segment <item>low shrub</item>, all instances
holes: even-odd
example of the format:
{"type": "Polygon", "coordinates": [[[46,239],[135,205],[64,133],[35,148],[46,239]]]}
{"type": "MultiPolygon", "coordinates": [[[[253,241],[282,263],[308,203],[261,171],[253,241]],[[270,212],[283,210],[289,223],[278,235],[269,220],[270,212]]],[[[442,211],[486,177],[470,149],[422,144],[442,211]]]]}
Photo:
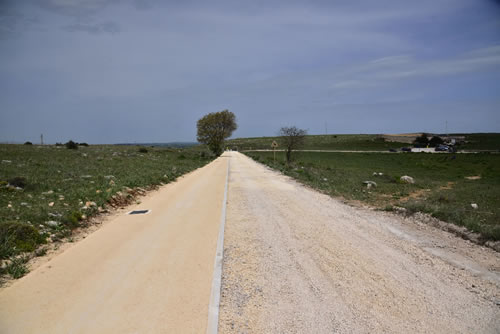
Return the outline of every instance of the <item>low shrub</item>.
{"type": "Polygon", "coordinates": [[[19,258],[14,258],[5,268],[5,272],[11,276],[12,278],[17,279],[23,277],[29,271],[26,265],[26,264],[29,259],[28,257],[21,257],[19,258]]]}
{"type": "Polygon", "coordinates": [[[39,233],[37,229],[29,224],[13,221],[9,221],[5,222],[0,222],[0,258],[4,259],[22,252],[27,252],[35,250],[39,245],[45,242],[44,236],[39,233]]]}
{"type": "Polygon", "coordinates": [[[25,188],[27,184],[27,182],[26,178],[22,177],[15,177],[13,178],[8,180],[8,183],[12,186],[16,187],[25,188]]]}
{"type": "Polygon", "coordinates": [[[71,228],[75,228],[79,226],[79,223],[82,219],[82,214],[78,211],[74,211],[70,213],[69,213],[64,216],[62,220],[63,224],[71,228]]]}
{"type": "Polygon", "coordinates": [[[33,142],[27,141],[23,144],[26,145],[34,145],[31,143],[33,142]]]}
{"type": "Polygon", "coordinates": [[[71,140],[66,143],[65,144],[66,148],[69,149],[74,149],[74,150],[78,149],[78,144],[74,142],[71,140]]]}
{"type": "Polygon", "coordinates": [[[148,153],[148,149],[144,147],[140,147],[142,148],[139,148],[139,152],[142,153],[148,153]]]}

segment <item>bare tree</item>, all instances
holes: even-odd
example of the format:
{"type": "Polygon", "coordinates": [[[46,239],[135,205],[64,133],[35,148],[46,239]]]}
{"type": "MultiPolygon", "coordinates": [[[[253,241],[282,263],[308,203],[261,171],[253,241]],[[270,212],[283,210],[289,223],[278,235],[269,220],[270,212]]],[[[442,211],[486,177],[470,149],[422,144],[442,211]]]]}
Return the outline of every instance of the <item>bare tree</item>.
{"type": "Polygon", "coordinates": [[[307,131],[302,129],[298,129],[298,128],[294,126],[292,127],[282,127],[279,132],[281,138],[282,144],[286,151],[286,155],[287,163],[290,163],[291,159],[292,151],[298,149],[304,144],[305,140],[305,136],[307,135],[307,131]]]}

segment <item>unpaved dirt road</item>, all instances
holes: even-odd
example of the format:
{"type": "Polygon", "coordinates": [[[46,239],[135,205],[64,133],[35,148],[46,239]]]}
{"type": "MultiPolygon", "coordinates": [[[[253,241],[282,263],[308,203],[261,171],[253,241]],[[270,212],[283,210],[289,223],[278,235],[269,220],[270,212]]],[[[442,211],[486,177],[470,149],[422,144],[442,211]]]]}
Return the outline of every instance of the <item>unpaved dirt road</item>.
{"type": "Polygon", "coordinates": [[[220,333],[500,333],[500,258],[498,253],[460,239],[446,232],[387,213],[351,207],[309,189],[261,165],[238,153],[232,153],[231,163],[225,236],[221,305],[219,323],[220,333]]]}
{"type": "Polygon", "coordinates": [[[214,162],[186,176],[143,199],[141,204],[130,209],[152,209],[149,215],[120,215],[83,240],[7,288],[0,291],[0,334],[49,333],[202,333],[206,330],[215,254],[226,176],[227,158],[221,157],[214,162]]]}

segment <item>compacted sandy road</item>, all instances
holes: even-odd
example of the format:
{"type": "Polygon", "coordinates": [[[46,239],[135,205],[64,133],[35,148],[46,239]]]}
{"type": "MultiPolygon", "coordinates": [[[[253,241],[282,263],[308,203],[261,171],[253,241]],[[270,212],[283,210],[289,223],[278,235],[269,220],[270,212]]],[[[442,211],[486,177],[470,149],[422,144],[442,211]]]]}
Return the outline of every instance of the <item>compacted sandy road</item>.
{"type": "Polygon", "coordinates": [[[300,185],[288,178],[266,168],[239,153],[232,153],[225,235],[222,287],[219,326],[221,333],[500,333],[500,258],[498,253],[472,244],[440,230],[386,213],[351,207],[300,185]]]}
{"type": "Polygon", "coordinates": [[[216,248],[227,169],[227,157],[221,157],[210,164],[186,176],[143,199],[141,204],[130,209],[152,209],[149,215],[120,215],[86,238],[7,288],[0,291],[0,333],[202,333],[206,330],[216,248]]]}

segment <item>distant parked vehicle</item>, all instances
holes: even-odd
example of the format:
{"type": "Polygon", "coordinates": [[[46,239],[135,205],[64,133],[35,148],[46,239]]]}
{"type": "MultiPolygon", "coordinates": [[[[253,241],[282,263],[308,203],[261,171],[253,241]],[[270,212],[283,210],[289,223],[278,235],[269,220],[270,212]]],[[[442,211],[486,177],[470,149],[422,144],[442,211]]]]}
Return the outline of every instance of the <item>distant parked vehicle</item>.
{"type": "Polygon", "coordinates": [[[435,149],[435,151],[439,152],[439,151],[443,152],[445,151],[449,151],[449,146],[445,145],[438,145],[435,149]]]}
{"type": "Polygon", "coordinates": [[[411,148],[407,147],[403,147],[402,149],[401,147],[401,151],[406,152],[411,152],[411,148]]]}

